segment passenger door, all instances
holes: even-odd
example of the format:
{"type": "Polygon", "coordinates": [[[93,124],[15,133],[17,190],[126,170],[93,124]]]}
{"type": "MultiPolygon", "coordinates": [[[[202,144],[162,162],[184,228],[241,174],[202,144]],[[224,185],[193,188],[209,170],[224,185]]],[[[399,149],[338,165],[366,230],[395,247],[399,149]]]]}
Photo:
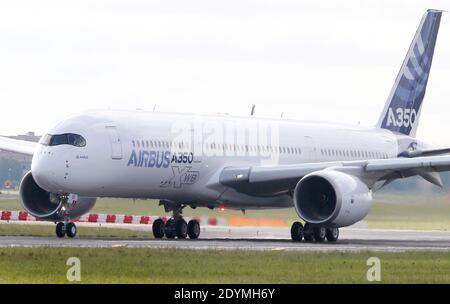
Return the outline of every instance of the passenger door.
{"type": "Polygon", "coordinates": [[[119,132],[117,130],[116,126],[106,126],[106,130],[107,130],[110,142],[111,148],[111,158],[119,160],[122,159],[122,145],[119,132]]]}
{"type": "Polygon", "coordinates": [[[317,154],[315,142],[312,136],[311,136],[306,135],[303,139],[302,152],[304,158],[304,162],[313,162],[317,161],[317,154]]]}

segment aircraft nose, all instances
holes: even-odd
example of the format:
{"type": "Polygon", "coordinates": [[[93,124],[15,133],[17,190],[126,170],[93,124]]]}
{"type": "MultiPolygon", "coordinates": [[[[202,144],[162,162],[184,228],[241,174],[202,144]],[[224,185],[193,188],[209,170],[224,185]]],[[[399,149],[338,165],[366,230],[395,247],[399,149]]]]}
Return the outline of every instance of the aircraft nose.
{"type": "Polygon", "coordinates": [[[43,153],[35,153],[32,160],[31,169],[32,175],[35,181],[40,187],[49,192],[55,193],[60,191],[61,188],[58,182],[58,171],[57,163],[54,158],[54,155],[49,154],[41,152],[43,153]]]}

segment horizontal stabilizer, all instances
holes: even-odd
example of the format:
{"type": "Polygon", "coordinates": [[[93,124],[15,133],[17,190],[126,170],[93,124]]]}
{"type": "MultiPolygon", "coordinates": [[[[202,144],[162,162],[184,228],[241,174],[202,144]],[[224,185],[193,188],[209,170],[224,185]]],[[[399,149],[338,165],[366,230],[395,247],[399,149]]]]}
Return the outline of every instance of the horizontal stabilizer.
{"type": "Polygon", "coordinates": [[[433,148],[429,149],[418,149],[410,151],[404,151],[399,154],[398,157],[406,157],[411,158],[425,156],[436,156],[440,155],[449,154],[450,152],[450,148],[433,148]]]}

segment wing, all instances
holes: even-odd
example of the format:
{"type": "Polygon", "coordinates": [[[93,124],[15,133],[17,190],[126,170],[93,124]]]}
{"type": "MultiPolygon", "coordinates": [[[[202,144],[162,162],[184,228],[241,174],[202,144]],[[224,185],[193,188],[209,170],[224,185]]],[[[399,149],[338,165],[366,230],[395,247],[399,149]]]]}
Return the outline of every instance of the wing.
{"type": "Polygon", "coordinates": [[[237,167],[227,167],[222,170],[220,177],[220,183],[235,189],[240,192],[256,195],[269,196],[286,193],[293,190],[298,181],[304,176],[315,171],[326,170],[335,170],[351,174],[360,178],[370,189],[374,189],[375,184],[380,181],[387,183],[395,179],[408,177],[418,175],[437,185],[442,186],[442,183],[437,172],[450,171],[450,155],[438,156],[407,158],[379,159],[358,161],[327,162],[321,163],[311,163],[292,165],[261,166],[237,167]]]}
{"type": "Polygon", "coordinates": [[[38,144],[38,143],[34,142],[12,139],[4,137],[0,137],[0,150],[2,150],[19,153],[32,156],[38,144]]]}

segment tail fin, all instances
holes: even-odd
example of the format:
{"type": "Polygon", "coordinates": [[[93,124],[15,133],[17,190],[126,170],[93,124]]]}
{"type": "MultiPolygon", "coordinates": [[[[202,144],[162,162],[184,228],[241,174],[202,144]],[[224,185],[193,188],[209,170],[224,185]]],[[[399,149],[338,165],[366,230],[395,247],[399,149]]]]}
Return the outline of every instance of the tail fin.
{"type": "Polygon", "coordinates": [[[382,113],[377,124],[377,127],[412,136],[415,136],[419,120],[421,107],[425,92],[432,61],[437,35],[439,28],[442,11],[436,10],[427,10],[422,19],[398,74],[382,113]]]}

